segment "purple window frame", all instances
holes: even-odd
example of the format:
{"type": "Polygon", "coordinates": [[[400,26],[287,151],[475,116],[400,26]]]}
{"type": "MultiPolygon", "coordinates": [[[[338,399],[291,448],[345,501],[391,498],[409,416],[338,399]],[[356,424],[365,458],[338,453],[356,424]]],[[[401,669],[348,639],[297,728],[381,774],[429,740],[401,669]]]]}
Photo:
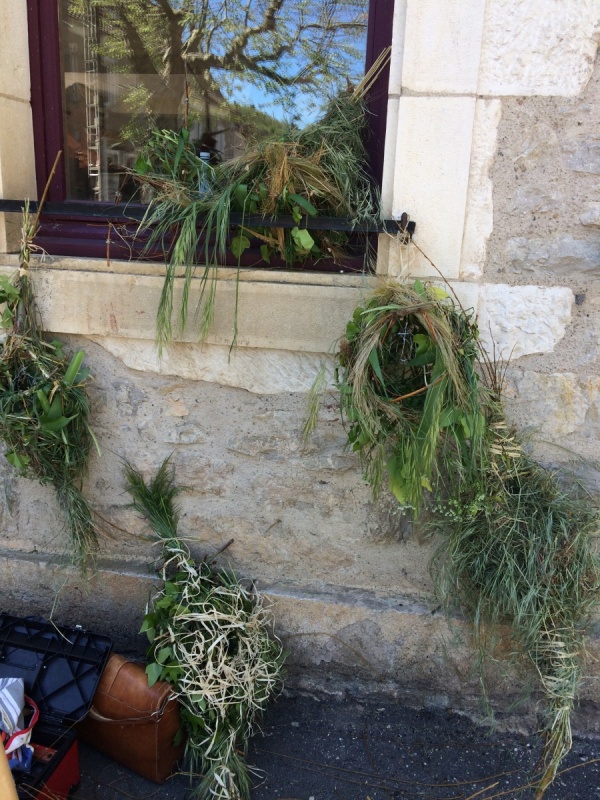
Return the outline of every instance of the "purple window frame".
{"type": "MultiPolygon", "coordinates": [[[[48,178],[57,152],[64,149],[61,63],[59,40],[58,0],[27,0],[31,81],[31,95],[37,188],[40,197],[48,178]]],[[[37,241],[50,255],[94,257],[105,258],[109,249],[111,259],[128,259],[141,257],[143,244],[133,249],[118,236],[111,236],[112,226],[124,227],[122,219],[107,217],[101,220],[80,214],[69,217],[44,214],[37,241]]],[[[370,159],[371,172],[380,185],[382,179],[388,94],[389,66],[382,73],[370,96],[369,103],[371,122],[367,145],[370,159]]],[[[366,66],[370,66],[381,51],[391,44],[394,0],[370,0],[367,39],[366,66]]],[[[66,174],[63,160],[49,186],[48,201],[55,203],[66,203],[66,174]]],[[[329,271],[340,266],[319,262],[316,271],[329,271]]],[[[347,264],[348,269],[362,269],[362,258],[347,264]]],[[[255,266],[256,256],[248,252],[245,266],[255,266]]],[[[136,229],[133,223],[125,228],[131,235],[136,229]]]]}

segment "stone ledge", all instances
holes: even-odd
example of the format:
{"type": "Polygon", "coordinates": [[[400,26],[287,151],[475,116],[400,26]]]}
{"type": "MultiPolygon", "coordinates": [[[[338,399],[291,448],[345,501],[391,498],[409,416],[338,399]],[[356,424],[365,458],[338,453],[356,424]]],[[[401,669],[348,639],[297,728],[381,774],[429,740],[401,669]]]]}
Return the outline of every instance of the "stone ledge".
{"type": "MultiPolygon", "coordinates": [[[[109,275],[142,275],[163,278],[165,273],[165,263],[158,261],[138,261],[112,260],[108,266],[104,259],[50,255],[34,256],[32,260],[35,269],[41,271],[50,270],[101,273],[109,275]]],[[[302,285],[352,287],[362,287],[372,281],[373,275],[366,273],[340,272],[312,272],[297,270],[275,270],[243,268],[238,275],[241,283],[295,284],[302,285]]],[[[9,253],[0,253],[0,267],[17,269],[19,265],[18,255],[9,253]]],[[[217,278],[221,281],[237,281],[238,271],[233,267],[219,267],[217,278]]],[[[176,272],[180,278],[186,273],[182,266],[176,272]]],[[[197,268],[197,275],[201,276],[203,268],[200,264],[197,268]]]]}
{"type": "MultiPolygon", "coordinates": [[[[288,651],[288,686],[293,689],[334,694],[355,693],[394,696],[412,705],[442,705],[476,713],[481,701],[479,680],[473,667],[475,656],[467,623],[456,618],[449,623],[444,616],[406,598],[386,598],[329,587],[318,593],[300,587],[272,585],[263,590],[271,600],[276,629],[288,651]]],[[[98,564],[98,572],[88,586],[73,568],[65,568],[39,554],[0,553],[0,578],[3,588],[3,609],[11,614],[51,616],[56,594],[61,589],[54,616],[56,623],[77,624],[114,637],[115,649],[142,653],[145,648],[145,639],[137,634],[150,589],[157,579],[148,574],[148,565],[130,563],[122,569],[117,561],[98,564]]],[[[590,654],[589,675],[583,687],[579,730],[595,733],[599,727],[594,715],[585,713],[597,700],[598,642],[596,636],[589,641],[590,654]]],[[[494,667],[494,675],[488,675],[490,697],[501,712],[523,690],[511,671],[494,667]]],[[[532,703],[525,704],[519,724],[532,724],[532,703]]]]}
{"type": "MultiPolygon", "coordinates": [[[[109,272],[97,270],[97,262],[88,262],[94,267],[92,271],[38,268],[33,274],[37,302],[45,329],[57,333],[115,337],[154,341],[157,308],[163,283],[163,276],[125,272],[109,272]]],[[[246,275],[239,286],[238,323],[238,346],[306,352],[327,352],[344,329],[348,318],[370,284],[370,280],[359,277],[360,285],[323,285],[298,282],[268,282],[246,275]]],[[[214,322],[207,338],[207,343],[230,347],[234,337],[237,284],[234,270],[220,273],[216,297],[214,322]]],[[[179,341],[198,343],[198,333],[195,318],[196,302],[192,291],[188,323],[179,341]]],[[[177,330],[177,316],[183,283],[182,279],[176,279],[173,330],[177,330]]]]}
{"type": "MultiPolygon", "coordinates": [[[[176,375],[181,368],[189,379],[210,380],[247,388],[249,374],[264,367],[248,362],[241,370],[247,378],[239,378],[227,355],[234,338],[236,299],[239,290],[237,352],[241,360],[252,361],[250,350],[269,352],[270,372],[280,370],[283,377],[298,372],[300,378],[289,383],[276,381],[274,391],[305,391],[311,386],[313,369],[322,354],[332,352],[353,310],[378,282],[377,276],[334,276],[285,273],[282,281],[268,280],[266,271],[245,272],[238,288],[235,269],[219,272],[214,321],[204,348],[199,348],[193,287],[187,326],[163,361],[158,360],[154,347],[156,314],[163,283],[162,274],[142,274],[125,270],[136,267],[123,261],[114,272],[100,269],[101,261],[65,260],[48,268],[39,266],[33,273],[37,302],[45,329],[54,333],[91,336],[120,358],[127,357],[127,342],[136,342],[136,354],[130,352],[127,363],[133,368],[176,375]]],[[[515,286],[453,281],[449,283],[467,309],[473,308],[481,315],[480,330],[485,346],[492,350],[491,335],[496,341],[496,353],[512,354],[513,358],[532,353],[551,352],[564,335],[575,296],[568,287],[515,286]]],[[[177,331],[177,314],[183,281],[176,278],[173,328],[177,331]]],[[[251,391],[272,391],[259,381],[251,391]]],[[[0,263],[0,271],[11,274],[13,266],[0,263]]],[[[146,269],[160,265],[141,265],[146,269]]]]}

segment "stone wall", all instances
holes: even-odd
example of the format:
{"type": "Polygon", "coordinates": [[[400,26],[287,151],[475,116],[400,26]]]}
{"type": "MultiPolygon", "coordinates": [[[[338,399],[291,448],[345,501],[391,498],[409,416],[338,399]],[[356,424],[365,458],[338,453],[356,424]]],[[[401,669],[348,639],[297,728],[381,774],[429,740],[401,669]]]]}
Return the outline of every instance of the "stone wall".
{"type": "Polygon", "coordinates": [[[485,280],[570,287],[575,296],[572,320],[555,351],[542,357],[531,355],[514,362],[508,374],[512,414],[522,428],[531,428],[539,455],[554,462],[578,456],[597,461],[600,430],[600,136],[600,59],[596,58],[594,70],[583,92],[575,97],[521,97],[504,99],[498,137],[498,149],[492,171],[494,190],[494,229],[489,244],[489,256],[485,271],[485,280]],[[560,449],[551,447],[547,443],[556,443],[560,449]]]}
{"type": "MultiPolygon", "coordinates": [[[[125,494],[121,460],[127,459],[149,476],[168,455],[183,486],[181,530],[197,555],[216,549],[234,538],[225,555],[241,576],[254,580],[272,596],[275,625],[290,651],[290,686],[312,691],[392,693],[406,701],[475,709],[480,695],[468,630],[459,618],[447,623],[436,603],[428,567],[436,543],[398,514],[388,497],[374,505],[355,458],[344,451],[344,432],[334,393],[325,396],[318,435],[305,447],[301,438],[308,389],[321,363],[331,364],[330,351],[351,311],[375,282],[370,276],[242,273],[238,346],[230,355],[235,299],[235,271],[220,270],[215,324],[206,345],[200,347],[192,323],[161,361],[154,346],[154,321],[162,281],[160,265],[58,258],[40,262],[34,278],[44,325],[74,349],[84,347],[92,373],[92,421],[103,453],[92,457],[86,489],[106,528],[97,573],[87,585],[66,563],[65,527],[50,490],[17,478],[8,464],[0,464],[0,570],[4,609],[50,616],[113,634],[118,648],[142,648],[136,634],[154,577],[155,548],[125,494]]],[[[569,450],[594,460],[600,431],[600,212],[599,65],[600,8],[597,0],[466,0],[460,4],[430,0],[396,0],[383,196],[386,215],[407,210],[418,223],[414,248],[404,248],[393,238],[381,237],[377,267],[378,276],[448,278],[466,306],[476,309],[487,347],[510,360],[507,385],[508,411],[545,462],[570,460],[569,450]]],[[[0,197],[32,195],[33,176],[25,15],[15,0],[0,2],[0,186],[0,197]]],[[[490,678],[491,697],[501,709],[523,692],[522,680],[498,670],[490,678]]],[[[583,695],[589,710],[597,703],[598,662],[592,662],[583,695]]],[[[0,221],[0,250],[13,250],[11,228],[0,221]]],[[[579,725],[593,732],[599,723],[583,713],[579,725]]],[[[16,257],[3,255],[0,269],[14,271],[16,257]]],[[[592,469],[580,468],[587,480],[597,482],[592,469]]]]}

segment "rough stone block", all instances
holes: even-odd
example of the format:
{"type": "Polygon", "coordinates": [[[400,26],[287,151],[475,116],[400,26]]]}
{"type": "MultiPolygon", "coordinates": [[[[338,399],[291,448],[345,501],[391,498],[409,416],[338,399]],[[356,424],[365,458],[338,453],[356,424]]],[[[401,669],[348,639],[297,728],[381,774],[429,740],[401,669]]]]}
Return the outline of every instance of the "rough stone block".
{"type": "Polygon", "coordinates": [[[489,95],[551,95],[574,96],[582,91],[591,74],[598,43],[598,0],[488,0],[486,11],[478,93],[489,95]]]}
{"type": "Polygon", "coordinates": [[[493,230],[493,187],[490,171],[496,151],[497,132],[501,114],[501,102],[497,100],[477,100],[475,110],[473,140],[469,178],[465,226],[462,245],[460,269],[460,278],[468,280],[476,280],[482,275],[487,253],[487,241],[493,230]]]}
{"type": "Polygon", "coordinates": [[[392,50],[390,60],[390,74],[388,88],[389,95],[394,96],[399,96],[402,89],[402,74],[404,55],[407,6],[408,0],[396,0],[394,3],[394,11],[392,41],[392,50]]]}
{"type": "Polygon", "coordinates": [[[592,202],[587,204],[587,205],[580,217],[581,224],[585,226],[596,227],[600,227],[600,202],[592,202]]]}
{"type": "Polygon", "coordinates": [[[599,175],[600,173],[600,135],[594,136],[586,136],[585,138],[571,139],[562,143],[563,158],[566,166],[574,171],[599,175]]]}
{"type": "Polygon", "coordinates": [[[533,426],[535,435],[553,441],[564,441],[563,437],[573,434],[584,423],[590,403],[578,382],[577,376],[572,373],[550,374],[539,373],[528,370],[516,370],[512,376],[507,389],[507,396],[510,402],[509,407],[512,413],[517,415],[522,422],[525,410],[529,417],[529,425],[533,426]]]}
{"type": "MultiPolygon", "coordinates": [[[[27,4],[10,0],[0,0],[0,41],[2,45],[0,49],[0,95],[19,99],[28,103],[30,99],[30,85],[27,12],[27,4]]],[[[6,133],[10,123],[10,118],[3,115],[0,118],[0,138],[6,133]]]]}
{"type": "MultiPolygon", "coordinates": [[[[384,163],[381,196],[382,210],[385,217],[389,217],[392,212],[393,202],[394,172],[396,160],[396,152],[399,106],[400,102],[399,97],[390,97],[388,103],[386,129],[384,163]]],[[[378,251],[377,262],[377,270],[379,274],[387,274],[386,262],[385,257],[378,251]]],[[[388,237],[381,235],[380,241],[388,237]]]]}
{"type": "Polygon", "coordinates": [[[510,203],[506,209],[512,214],[523,216],[534,214],[538,215],[555,212],[561,208],[561,199],[557,191],[540,186],[536,184],[531,185],[520,185],[512,195],[510,203]]]}
{"type": "Polygon", "coordinates": [[[319,354],[297,353],[281,350],[263,350],[255,348],[237,348],[230,352],[228,347],[217,345],[205,345],[201,347],[195,344],[175,343],[159,359],[155,343],[147,340],[117,338],[113,337],[93,337],[95,341],[130,368],[151,373],[177,376],[190,380],[204,380],[227,386],[239,387],[255,393],[305,392],[309,390],[322,366],[326,365],[331,373],[331,357],[319,354]]]}
{"type": "Polygon", "coordinates": [[[494,352],[497,358],[513,360],[527,354],[552,352],[564,335],[571,318],[571,311],[574,300],[572,289],[561,287],[514,286],[502,284],[485,284],[481,287],[478,317],[482,340],[491,356],[494,352]]]}
{"type": "Polygon", "coordinates": [[[12,213],[0,213],[0,253],[14,253],[18,252],[20,244],[21,220],[20,214],[12,213]]]}
{"type": "MultiPolygon", "coordinates": [[[[458,278],[464,228],[475,104],[474,97],[414,97],[402,96],[400,106],[394,189],[393,213],[396,217],[406,210],[417,223],[415,240],[447,278],[458,278]]],[[[421,256],[417,255],[412,274],[431,275],[436,273],[421,256]]]]}
{"type": "MultiPolygon", "coordinates": [[[[0,197],[8,199],[35,199],[37,195],[31,110],[29,103],[3,96],[0,89],[0,197]]],[[[20,235],[20,214],[0,214],[0,252],[14,252],[18,250],[20,235]]],[[[0,27],[3,21],[0,10],[0,27]]],[[[0,76],[3,74],[0,60],[0,76]]]]}
{"type": "Polygon", "coordinates": [[[508,240],[506,246],[506,255],[514,271],[539,275],[570,275],[581,273],[591,276],[596,276],[600,274],[600,250],[595,242],[577,239],[569,235],[562,235],[554,238],[536,238],[516,237],[508,240]]]}
{"type": "Polygon", "coordinates": [[[541,164],[557,164],[560,160],[560,145],[557,133],[551,125],[534,117],[530,117],[522,110],[519,116],[522,125],[511,131],[511,136],[515,138],[509,145],[506,155],[511,158],[516,169],[520,172],[526,172],[541,164]]]}
{"type": "Polygon", "coordinates": [[[0,196],[9,199],[35,199],[37,195],[31,109],[29,103],[8,98],[0,94],[0,196]]]}

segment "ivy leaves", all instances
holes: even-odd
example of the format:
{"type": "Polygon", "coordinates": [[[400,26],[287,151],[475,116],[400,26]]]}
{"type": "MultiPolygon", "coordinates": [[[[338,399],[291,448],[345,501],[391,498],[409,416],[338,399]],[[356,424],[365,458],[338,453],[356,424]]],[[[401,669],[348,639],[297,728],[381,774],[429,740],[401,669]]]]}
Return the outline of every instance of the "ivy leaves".
{"type": "Polygon", "coordinates": [[[251,243],[249,238],[243,234],[239,234],[231,240],[230,244],[230,248],[235,258],[239,260],[244,251],[250,247],[251,243]]]}
{"type": "Polygon", "coordinates": [[[315,241],[307,229],[299,229],[297,226],[291,229],[291,236],[295,243],[297,252],[300,255],[308,255],[315,245],[315,241]]]}
{"type": "MultiPolygon", "coordinates": [[[[239,263],[243,254],[252,247],[252,238],[264,242],[259,246],[261,260],[270,264],[273,256],[278,255],[292,261],[303,260],[310,256],[317,257],[321,254],[321,250],[314,236],[304,227],[300,227],[300,223],[308,216],[315,217],[319,214],[317,209],[308,198],[284,188],[275,201],[275,216],[291,216],[296,225],[291,228],[283,229],[283,251],[282,238],[275,228],[264,226],[243,227],[238,234],[230,240],[229,245],[232,254],[239,263]]],[[[232,202],[232,211],[240,212],[245,215],[264,215],[266,206],[271,202],[268,189],[264,181],[252,186],[245,184],[239,184],[234,187],[232,202]]]]}

